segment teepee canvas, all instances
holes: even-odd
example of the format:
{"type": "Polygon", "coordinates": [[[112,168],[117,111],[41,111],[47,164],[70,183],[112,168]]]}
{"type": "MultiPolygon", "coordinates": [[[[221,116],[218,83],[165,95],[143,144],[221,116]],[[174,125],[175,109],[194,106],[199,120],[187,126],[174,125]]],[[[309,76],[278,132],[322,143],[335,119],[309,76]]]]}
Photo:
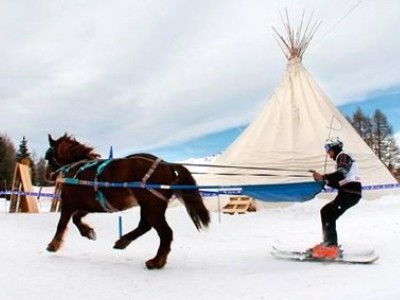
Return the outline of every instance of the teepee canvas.
{"type": "MultiPolygon", "coordinates": [[[[278,40],[288,60],[287,68],[279,85],[258,115],[242,133],[215,161],[215,165],[242,166],[254,167],[251,171],[252,175],[245,175],[250,172],[240,168],[229,170],[230,174],[236,172],[237,176],[208,175],[198,179],[200,183],[235,184],[258,184],[309,181],[313,178],[308,170],[312,169],[322,172],[334,172],[334,163],[327,157],[323,147],[325,140],[336,135],[344,142],[344,150],[353,156],[358,163],[362,184],[366,186],[396,183],[395,179],[353,128],[347,120],[331,102],[310,74],[302,64],[302,56],[312,38],[318,24],[303,26],[303,22],[296,33],[286,22],[285,28],[287,36],[283,37],[277,33],[278,40]],[[257,168],[266,168],[261,171],[257,168]]],[[[213,168],[210,172],[218,173],[222,171],[213,168]]]]}

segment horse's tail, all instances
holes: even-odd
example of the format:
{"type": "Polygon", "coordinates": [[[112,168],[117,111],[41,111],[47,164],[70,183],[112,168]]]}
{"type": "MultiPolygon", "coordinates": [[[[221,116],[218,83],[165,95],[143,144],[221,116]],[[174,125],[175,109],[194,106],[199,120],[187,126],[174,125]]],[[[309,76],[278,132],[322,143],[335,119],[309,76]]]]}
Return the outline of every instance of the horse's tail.
{"type": "MultiPolygon", "coordinates": [[[[210,215],[208,210],[205,206],[202,198],[200,194],[198,189],[181,189],[183,190],[176,189],[178,190],[173,190],[175,195],[182,201],[190,217],[198,230],[207,228],[210,222],[210,215]]],[[[177,174],[177,178],[174,184],[181,185],[197,185],[195,180],[187,168],[179,164],[174,164],[173,167],[177,174]]]]}

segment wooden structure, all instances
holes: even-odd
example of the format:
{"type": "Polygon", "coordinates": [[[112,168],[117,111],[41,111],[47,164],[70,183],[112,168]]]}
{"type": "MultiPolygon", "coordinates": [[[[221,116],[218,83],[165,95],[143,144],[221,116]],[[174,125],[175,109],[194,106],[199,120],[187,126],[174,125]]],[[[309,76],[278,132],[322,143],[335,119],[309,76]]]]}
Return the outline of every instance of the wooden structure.
{"type": "Polygon", "coordinates": [[[37,203],[37,199],[33,196],[33,188],[31,178],[30,170],[29,166],[25,164],[17,163],[15,169],[13,178],[12,189],[12,195],[11,193],[9,212],[12,213],[22,212],[35,213],[39,212],[37,203]],[[30,196],[29,193],[32,193],[30,196]]]}
{"type": "Polygon", "coordinates": [[[222,209],[222,212],[231,214],[238,213],[254,212],[256,209],[252,198],[247,196],[233,196],[228,199],[230,199],[229,203],[225,205],[222,209]]]}
{"type": "Polygon", "coordinates": [[[61,196],[60,198],[61,193],[61,189],[62,185],[61,182],[57,181],[54,189],[54,196],[51,201],[50,213],[51,212],[60,212],[61,210],[61,205],[60,207],[61,201],[61,196]]]}

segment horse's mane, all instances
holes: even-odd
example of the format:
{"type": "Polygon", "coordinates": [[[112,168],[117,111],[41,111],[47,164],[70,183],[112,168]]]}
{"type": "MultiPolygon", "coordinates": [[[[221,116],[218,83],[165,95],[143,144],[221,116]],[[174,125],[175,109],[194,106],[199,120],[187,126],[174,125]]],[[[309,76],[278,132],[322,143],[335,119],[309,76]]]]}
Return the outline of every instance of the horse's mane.
{"type": "Polygon", "coordinates": [[[63,134],[65,135],[58,139],[57,144],[57,154],[60,160],[71,162],[75,162],[81,160],[87,159],[91,160],[100,158],[100,155],[94,152],[94,148],[83,144],[77,141],[73,136],[67,134],[63,134]]]}

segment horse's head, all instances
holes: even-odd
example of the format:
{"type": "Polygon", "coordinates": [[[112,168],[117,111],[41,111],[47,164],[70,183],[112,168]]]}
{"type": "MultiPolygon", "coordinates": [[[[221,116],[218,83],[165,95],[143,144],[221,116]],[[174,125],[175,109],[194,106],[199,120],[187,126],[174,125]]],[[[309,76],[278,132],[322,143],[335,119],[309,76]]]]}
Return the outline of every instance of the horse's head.
{"type": "Polygon", "coordinates": [[[46,172],[47,178],[54,180],[54,178],[57,174],[57,171],[64,166],[80,161],[85,160],[93,160],[98,158],[101,156],[93,152],[93,148],[80,143],[74,138],[66,134],[58,139],[53,139],[50,133],[48,136],[50,148],[46,151],[45,158],[48,162],[46,172]]]}

